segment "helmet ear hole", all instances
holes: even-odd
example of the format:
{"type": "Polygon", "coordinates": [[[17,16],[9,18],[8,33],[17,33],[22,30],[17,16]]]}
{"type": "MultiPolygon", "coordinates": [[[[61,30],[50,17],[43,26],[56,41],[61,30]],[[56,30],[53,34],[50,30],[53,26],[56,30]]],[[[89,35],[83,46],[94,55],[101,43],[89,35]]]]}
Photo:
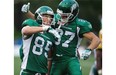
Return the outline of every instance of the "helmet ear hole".
{"type": "Polygon", "coordinates": [[[54,15],[50,15],[52,16],[53,19],[54,17],[54,15]]]}
{"type": "Polygon", "coordinates": [[[69,18],[69,19],[73,18],[74,15],[72,13],[69,18]]]}
{"type": "Polygon", "coordinates": [[[41,18],[40,14],[36,13],[35,14],[35,19],[37,20],[41,20],[41,18]]]}

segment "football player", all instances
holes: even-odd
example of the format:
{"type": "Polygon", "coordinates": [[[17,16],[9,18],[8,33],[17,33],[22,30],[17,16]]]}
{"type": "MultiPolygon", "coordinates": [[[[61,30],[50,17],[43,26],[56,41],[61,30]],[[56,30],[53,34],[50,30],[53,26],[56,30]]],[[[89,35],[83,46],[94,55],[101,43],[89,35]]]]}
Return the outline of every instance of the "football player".
{"type": "MultiPolygon", "coordinates": [[[[81,58],[85,60],[88,59],[90,54],[91,54],[92,50],[94,50],[99,45],[100,41],[98,37],[92,32],[92,27],[90,23],[90,22],[87,21],[83,19],[79,19],[77,16],[79,12],[79,4],[74,0],[62,0],[58,6],[57,10],[57,14],[55,16],[55,22],[56,20],[55,28],[59,33],[61,36],[62,37],[57,40],[59,41],[56,41],[55,50],[54,50],[52,66],[50,75],[66,75],[64,74],[73,75],[82,75],[81,68],[78,57],[77,56],[77,51],[81,41],[83,37],[87,38],[87,39],[91,40],[91,44],[84,50],[83,51],[81,58]]],[[[29,14],[28,12],[27,14],[29,14]]]]}
{"type": "Polygon", "coordinates": [[[102,74],[102,28],[99,33],[99,37],[101,41],[101,42],[97,48],[96,51],[97,49],[97,55],[96,59],[97,63],[96,61],[98,73],[100,75],[102,74]]]}
{"type": "Polygon", "coordinates": [[[52,9],[50,7],[46,6],[42,6],[38,8],[35,13],[35,20],[31,19],[29,19],[25,20],[22,24],[23,27],[21,33],[22,31],[22,35],[23,45],[21,47],[20,51],[22,61],[21,66],[21,68],[20,75],[46,75],[46,74],[48,71],[47,65],[48,51],[54,46],[55,40],[59,39],[60,37],[60,36],[57,31],[52,28],[51,27],[51,26],[53,22],[54,17],[54,13],[52,9]]]}
{"type": "Polygon", "coordinates": [[[96,57],[96,63],[97,71],[99,75],[102,75],[102,28],[99,33],[99,37],[101,41],[101,42],[97,48],[96,51],[97,55],[96,53],[97,56],[96,57]]]}

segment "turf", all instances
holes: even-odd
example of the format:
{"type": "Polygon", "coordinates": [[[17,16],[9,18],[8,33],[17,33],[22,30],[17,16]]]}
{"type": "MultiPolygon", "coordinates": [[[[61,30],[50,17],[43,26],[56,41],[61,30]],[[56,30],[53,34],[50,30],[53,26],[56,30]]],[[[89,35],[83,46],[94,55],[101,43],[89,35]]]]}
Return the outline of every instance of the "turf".
{"type": "MultiPolygon", "coordinates": [[[[89,72],[92,65],[94,61],[94,56],[92,54],[88,60],[80,60],[81,65],[82,69],[82,75],[89,75],[89,72]]],[[[20,69],[21,61],[19,57],[14,57],[14,75],[19,75],[20,71],[20,69]]]]}

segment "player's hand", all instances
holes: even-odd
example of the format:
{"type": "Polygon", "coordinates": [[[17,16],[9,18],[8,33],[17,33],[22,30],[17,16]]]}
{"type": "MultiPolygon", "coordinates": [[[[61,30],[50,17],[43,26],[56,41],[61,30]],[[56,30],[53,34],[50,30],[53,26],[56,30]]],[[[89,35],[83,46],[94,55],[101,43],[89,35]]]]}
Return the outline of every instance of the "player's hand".
{"type": "Polygon", "coordinates": [[[23,13],[27,13],[28,12],[30,7],[30,3],[26,4],[24,4],[21,9],[21,10],[23,13]]]}
{"type": "Polygon", "coordinates": [[[50,33],[53,35],[54,35],[55,38],[58,39],[62,37],[60,35],[55,29],[51,28],[47,31],[50,33]]]}
{"type": "Polygon", "coordinates": [[[51,27],[47,25],[46,25],[42,25],[43,31],[49,31],[47,30],[51,27]]]}
{"type": "Polygon", "coordinates": [[[83,51],[81,57],[81,59],[86,60],[88,59],[92,51],[89,49],[87,49],[83,51]]]}
{"type": "Polygon", "coordinates": [[[55,38],[58,39],[61,37],[57,31],[50,26],[46,25],[42,25],[43,31],[46,31],[52,34],[52,36],[53,34],[55,38]]]}

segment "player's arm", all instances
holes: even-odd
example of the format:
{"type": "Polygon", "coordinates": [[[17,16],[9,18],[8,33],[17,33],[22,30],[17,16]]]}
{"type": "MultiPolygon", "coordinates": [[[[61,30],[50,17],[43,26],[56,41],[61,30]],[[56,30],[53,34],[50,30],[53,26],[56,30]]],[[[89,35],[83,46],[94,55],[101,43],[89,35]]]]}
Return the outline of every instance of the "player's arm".
{"type": "Polygon", "coordinates": [[[98,47],[99,43],[100,43],[100,39],[92,32],[92,27],[91,23],[85,20],[80,20],[81,22],[82,23],[80,32],[81,36],[82,36],[90,40],[91,42],[89,46],[82,52],[82,54],[81,58],[85,60],[88,59],[92,51],[93,50],[98,47]]]}
{"type": "Polygon", "coordinates": [[[42,32],[43,31],[42,27],[29,26],[26,26],[22,28],[22,34],[25,35],[30,35],[38,32],[42,32]]]}
{"type": "Polygon", "coordinates": [[[94,51],[95,47],[96,49],[100,42],[100,39],[92,32],[86,32],[88,33],[84,33],[83,36],[91,41],[91,43],[88,47],[88,48],[85,49],[82,53],[81,59],[85,59],[84,60],[88,59],[93,49],[94,51]]]}
{"type": "Polygon", "coordinates": [[[41,26],[43,27],[39,26],[27,26],[23,27],[21,31],[23,35],[29,35],[40,32],[46,31],[49,27],[50,26],[41,26]]]}
{"type": "Polygon", "coordinates": [[[80,30],[79,34],[80,32],[80,37],[84,37],[90,40],[91,42],[91,43],[88,47],[88,49],[95,50],[93,49],[97,48],[98,44],[99,46],[100,40],[92,31],[92,27],[91,23],[85,20],[81,19],[78,21],[81,23],[80,26],[80,30]]]}
{"type": "Polygon", "coordinates": [[[52,60],[53,52],[53,47],[48,53],[48,71],[47,75],[50,75],[50,72],[52,64],[52,60]]]}
{"type": "Polygon", "coordinates": [[[51,49],[48,53],[48,71],[47,75],[50,75],[50,72],[52,64],[52,61],[51,52],[52,54],[51,49]]]}
{"type": "Polygon", "coordinates": [[[35,16],[30,10],[26,13],[25,14],[27,17],[32,19],[35,20],[35,16]]]}
{"type": "Polygon", "coordinates": [[[91,41],[91,43],[88,47],[88,49],[95,50],[93,49],[97,48],[100,43],[100,39],[92,32],[87,32],[89,33],[84,33],[83,36],[91,41]]]}
{"type": "Polygon", "coordinates": [[[26,4],[24,4],[21,9],[21,10],[27,17],[35,20],[35,15],[29,10],[30,8],[30,3],[26,4]]]}

